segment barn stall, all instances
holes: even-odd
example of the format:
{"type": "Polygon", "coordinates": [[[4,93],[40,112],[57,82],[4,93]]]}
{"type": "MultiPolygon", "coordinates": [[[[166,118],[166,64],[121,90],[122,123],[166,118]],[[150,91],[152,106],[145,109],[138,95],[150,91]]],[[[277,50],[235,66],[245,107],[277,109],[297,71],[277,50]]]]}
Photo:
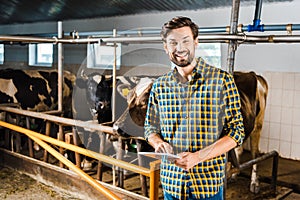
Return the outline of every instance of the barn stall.
{"type": "MultiPolygon", "coordinates": [[[[235,53],[236,45],[246,43],[261,43],[272,42],[296,43],[300,41],[297,35],[277,35],[249,36],[246,34],[238,35],[237,33],[238,28],[233,26],[237,25],[237,18],[231,21],[231,28],[230,35],[226,34],[222,35],[200,35],[200,41],[204,41],[208,42],[215,41],[222,42],[233,41],[229,43],[229,55],[227,59],[230,61],[227,66],[233,66],[233,62],[235,58],[235,53]]],[[[48,42],[57,44],[70,43],[75,43],[75,44],[91,42],[99,42],[99,37],[92,39],[70,39],[50,38],[18,37],[11,37],[7,36],[2,39],[6,41],[27,42],[44,42],[48,42]]],[[[145,37],[121,37],[113,38],[115,37],[101,38],[101,42],[108,42],[135,43],[139,44],[160,42],[159,37],[145,37]]],[[[271,121],[274,119],[270,119],[266,124],[272,129],[268,131],[268,136],[262,140],[265,144],[267,141],[268,145],[263,145],[262,152],[270,152],[273,150],[279,150],[280,145],[274,145],[277,143],[271,143],[271,141],[277,141],[275,136],[270,135],[271,130],[278,132],[278,129],[270,126],[271,124],[275,126],[277,121],[271,121]],[[266,140],[269,136],[270,137],[270,141],[266,140]]],[[[297,30],[298,24],[288,26],[282,25],[270,26],[264,25],[271,31],[284,30],[288,32],[297,30]]],[[[274,106],[275,110],[269,112],[275,112],[276,115],[270,114],[265,117],[277,116],[280,111],[294,109],[289,106],[278,109],[278,102],[273,103],[271,101],[268,105],[274,106]]],[[[284,83],[287,88],[291,82],[287,83],[280,73],[270,73],[266,73],[269,79],[279,80],[282,79],[284,83]]],[[[274,88],[274,95],[272,90],[272,96],[278,97],[278,92],[283,93],[284,87],[279,85],[279,81],[273,81],[278,84],[271,84],[271,88],[274,88]]],[[[296,118],[298,114],[294,112],[293,117],[290,121],[286,118],[282,118],[284,122],[281,128],[285,127],[289,128],[288,123],[297,123],[296,118]]],[[[290,144],[292,151],[289,152],[290,157],[298,158],[295,153],[295,146],[289,143],[298,144],[293,140],[289,140],[294,142],[284,141],[284,144],[290,144]]],[[[288,76],[290,82],[291,78],[296,81],[298,76],[297,74],[285,73],[283,77],[288,76]]],[[[290,103],[297,109],[297,102],[295,101],[290,103]]],[[[58,58],[59,56],[58,67],[62,59],[60,52],[58,58]]],[[[231,14],[237,16],[238,9],[232,9],[236,11],[231,14]]],[[[148,31],[143,32],[139,30],[139,34],[145,35],[148,31]]],[[[220,32],[225,32],[225,27],[221,27],[222,31],[220,32]]],[[[233,1],[234,6],[238,7],[237,3],[233,1]]],[[[297,137],[293,131],[292,137],[297,137]]],[[[114,75],[117,71],[112,70],[114,75]]],[[[229,70],[232,70],[232,67],[228,67],[229,70]]],[[[288,154],[287,152],[279,154],[288,154]]]]}

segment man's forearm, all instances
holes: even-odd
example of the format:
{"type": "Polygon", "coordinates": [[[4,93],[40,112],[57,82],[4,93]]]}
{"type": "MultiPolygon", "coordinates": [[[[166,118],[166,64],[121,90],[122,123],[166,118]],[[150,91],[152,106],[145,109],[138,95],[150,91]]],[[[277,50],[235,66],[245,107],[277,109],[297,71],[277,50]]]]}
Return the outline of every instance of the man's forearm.
{"type": "Polygon", "coordinates": [[[164,142],[158,134],[154,133],[152,133],[148,138],[148,142],[155,150],[156,148],[160,143],[164,142]]]}
{"type": "Polygon", "coordinates": [[[237,145],[235,141],[231,138],[227,136],[225,136],[223,137],[211,145],[199,151],[199,154],[200,162],[211,159],[218,156],[223,154],[227,152],[233,148],[237,145]]]}

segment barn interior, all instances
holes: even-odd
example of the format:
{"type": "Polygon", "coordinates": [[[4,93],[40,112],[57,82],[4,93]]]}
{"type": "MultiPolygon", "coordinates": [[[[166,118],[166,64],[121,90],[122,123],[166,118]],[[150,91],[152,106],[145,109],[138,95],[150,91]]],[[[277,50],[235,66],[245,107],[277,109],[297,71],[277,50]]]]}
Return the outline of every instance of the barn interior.
{"type": "MultiPolygon", "coordinates": [[[[269,85],[269,89],[263,127],[260,139],[260,152],[267,155],[275,150],[279,154],[278,188],[291,188],[280,199],[288,199],[290,195],[300,193],[299,173],[300,147],[299,127],[300,123],[300,92],[296,86],[300,84],[299,55],[299,45],[300,15],[298,11],[300,7],[300,2],[296,0],[221,0],[201,1],[193,0],[173,1],[169,0],[159,1],[155,0],[149,1],[96,0],[83,5],[81,1],[46,1],[36,0],[29,2],[18,0],[14,1],[1,1],[0,8],[0,69],[8,68],[25,70],[29,69],[40,70],[60,69],[69,71],[80,77],[82,73],[89,74],[95,73],[118,76],[138,76],[161,75],[170,69],[170,62],[163,49],[162,42],[158,36],[162,24],[175,16],[183,15],[191,18],[200,26],[199,45],[198,55],[207,59],[214,65],[228,71],[253,71],[265,77],[269,85]],[[51,51],[45,51],[41,62],[37,62],[38,44],[51,44],[51,51]],[[227,34],[237,35],[236,41],[226,38],[227,34]],[[232,17],[235,13],[237,18],[232,17]],[[117,43],[117,48],[113,45],[117,43]]],[[[72,96],[77,108],[76,118],[78,125],[83,121],[95,120],[86,102],[86,94],[84,89],[77,88],[72,96]]],[[[268,159],[261,164],[262,173],[262,177],[270,177],[272,166],[272,159],[268,159]]],[[[103,130],[94,124],[87,122],[85,129],[93,128],[103,130]]],[[[249,179],[248,170],[243,176],[249,179]]],[[[269,178],[265,178],[264,182],[271,183],[269,178]]],[[[72,122],[67,121],[68,125],[75,126],[72,122]]],[[[251,196],[250,199],[259,199],[259,197],[251,196]]],[[[5,140],[2,133],[0,139],[5,140]]],[[[30,112],[28,115],[37,116],[30,112]]],[[[247,144],[246,151],[250,148],[247,144]]],[[[78,129],[83,128],[75,125],[78,129]]]]}

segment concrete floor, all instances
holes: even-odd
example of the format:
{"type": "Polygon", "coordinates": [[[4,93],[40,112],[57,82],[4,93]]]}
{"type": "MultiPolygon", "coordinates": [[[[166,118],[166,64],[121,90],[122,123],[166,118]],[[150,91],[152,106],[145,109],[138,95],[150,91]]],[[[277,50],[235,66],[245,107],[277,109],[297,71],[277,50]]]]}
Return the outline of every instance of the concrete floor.
{"type": "MultiPolygon", "coordinates": [[[[300,161],[288,159],[283,158],[279,157],[278,165],[277,180],[277,185],[287,187],[292,189],[296,192],[300,193],[300,161]]],[[[266,182],[270,181],[271,177],[273,160],[272,158],[261,162],[258,165],[258,173],[262,181],[266,181],[266,182]]],[[[241,174],[249,174],[250,176],[250,169],[244,171],[246,172],[241,174]]],[[[246,151],[246,155],[245,157],[249,158],[247,154],[248,154],[246,151]]]]}
{"type": "MultiPolygon", "coordinates": [[[[270,186],[272,176],[273,158],[268,159],[258,163],[258,172],[260,183],[260,192],[255,195],[251,193],[249,189],[250,183],[251,167],[242,171],[238,177],[238,180],[228,181],[228,189],[226,195],[227,199],[233,200],[236,199],[293,199],[295,200],[300,199],[300,161],[292,160],[279,157],[278,164],[276,192],[274,196],[270,186]]],[[[243,155],[244,162],[250,160],[250,153],[246,151],[243,155]]]]}

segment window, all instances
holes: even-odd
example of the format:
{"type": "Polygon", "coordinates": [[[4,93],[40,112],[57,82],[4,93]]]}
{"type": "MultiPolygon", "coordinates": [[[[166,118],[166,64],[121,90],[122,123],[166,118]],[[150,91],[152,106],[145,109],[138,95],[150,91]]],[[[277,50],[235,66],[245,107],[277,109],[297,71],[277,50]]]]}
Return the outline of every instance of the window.
{"type": "Polygon", "coordinates": [[[4,44],[0,44],[0,64],[3,64],[4,62],[4,44]]]}
{"type": "MultiPolygon", "coordinates": [[[[107,69],[113,69],[115,54],[115,47],[112,45],[102,46],[97,43],[93,43],[95,44],[88,44],[87,47],[87,68],[107,69]]],[[[121,61],[121,44],[117,43],[116,50],[116,65],[117,69],[120,69],[121,61]]]]}
{"type": "Polygon", "coordinates": [[[42,44],[30,44],[29,47],[29,65],[32,66],[44,66],[51,67],[53,62],[53,44],[44,44],[40,43],[42,44]]]}
{"type": "Polygon", "coordinates": [[[197,57],[201,57],[208,63],[216,67],[221,68],[221,44],[219,43],[202,43],[198,44],[198,47],[195,52],[195,56],[197,57]]]}

